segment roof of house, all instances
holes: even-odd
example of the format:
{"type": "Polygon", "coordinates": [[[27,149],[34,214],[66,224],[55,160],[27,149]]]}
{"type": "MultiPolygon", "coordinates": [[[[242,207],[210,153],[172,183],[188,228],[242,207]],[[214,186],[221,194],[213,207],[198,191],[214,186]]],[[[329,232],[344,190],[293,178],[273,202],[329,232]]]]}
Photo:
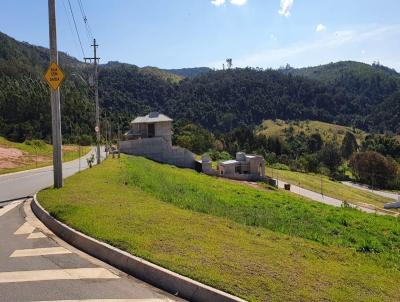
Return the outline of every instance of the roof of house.
{"type": "Polygon", "coordinates": [[[219,163],[223,165],[235,164],[240,163],[236,160],[227,160],[219,163]]]}
{"type": "Polygon", "coordinates": [[[167,116],[163,114],[156,112],[152,112],[145,116],[141,116],[137,117],[131,122],[132,124],[147,123],[167,122],[172,122],[173,120],[167,116]]]}

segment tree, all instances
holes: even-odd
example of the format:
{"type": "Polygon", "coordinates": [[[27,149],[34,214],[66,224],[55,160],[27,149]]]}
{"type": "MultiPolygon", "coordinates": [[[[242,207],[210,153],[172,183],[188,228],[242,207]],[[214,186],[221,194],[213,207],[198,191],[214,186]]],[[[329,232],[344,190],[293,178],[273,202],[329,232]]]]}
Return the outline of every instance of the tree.
{"type": "Polygon", "coordinates": [[[307,141],[308,149],[310,153],[314,153],[318,151],[322,148],[323,144],[323,141],[321,135],[318,133],[313,133],[308,139],[307,141]]]}
{"type": "Polygon", "coordinates": [[[374,151],[363,152],[354,154],[351,159],[349,166],[352,171],[354,175],[356,175],[359,181],[374,187],[378,187],[383,188],[387,187],[389,183],[393,181],[397,174],[398,168],[397,164],[392,160],[374,151]]]}
{"type": "Polygon", "coordinates": [[[320,166],[320,162],[318,158],[317,154],[306,154],[300,158],[300,162],[306,172],[310,172],[317,173],[319,170],[320,166]]]}
{"type": "Polygon", "coordinates": [[[346,133],[343,139],[341,147],[341,153],[343,157],[347,159],[351,157],[354,152],[357,152],[359,147],[355,136],[354,134],[350,132],[346,132],[346,133]]]}
{"type": "Polygon", "coordinates": [[[329,169],[331,173],[335,172],[342,162],[342,160],[339,149],[336,143],[334,142],[326,142],[320,151],[319,154],[320,161],[329,169]]]}
{"type": "Polygon", "coordinates": [[[180,146],[188,149],[195,153],[200,154],[205,152],[209,150],[213,147],[215,143],[215,139],[213,135],[209,131],[205,129],[200,126],[193,124],[189,124],[178,130],[175,136],[175,142],[180,146]]]}

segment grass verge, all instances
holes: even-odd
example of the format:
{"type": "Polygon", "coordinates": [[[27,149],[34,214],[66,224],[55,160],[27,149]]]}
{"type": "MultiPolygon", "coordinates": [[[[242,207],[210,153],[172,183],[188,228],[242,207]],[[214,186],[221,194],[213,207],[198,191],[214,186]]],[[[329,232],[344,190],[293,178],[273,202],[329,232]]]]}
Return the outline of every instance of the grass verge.
{"type": "Polygon", "coordinates": [[[56,218],[87,234],[184,275],[252,301],[316,301],[327,300],[370,301],[399,301],[398,281],[400,276],[400,224],[398,219],[365,214],[352,209],[335,208],[313,202],[285,192],[271,190],[267,192],[199,174],[195,172],[158,164],[141,158],[123,158],[105,161],[102,165],[83,172],[66,180],[64,189],[58,190],[51,189],[40,192],[39,199],[43,206],[56,218]]]}

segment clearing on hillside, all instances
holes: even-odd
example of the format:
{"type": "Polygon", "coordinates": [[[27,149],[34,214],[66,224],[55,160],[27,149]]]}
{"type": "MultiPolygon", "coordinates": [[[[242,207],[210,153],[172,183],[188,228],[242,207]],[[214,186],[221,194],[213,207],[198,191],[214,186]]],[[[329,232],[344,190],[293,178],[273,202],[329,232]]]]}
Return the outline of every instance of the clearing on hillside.
{"type": "Polygon", "coordinates": [[[286,133],[284,132],[293,131],[293,134],[298,134],[303,131],[306,135],[310,135],[315,133],[319,133],[324,140],[336,140],[341,143],[347,131],[354,134],[359,142],[363,140],[366,135],[366,132],[356,129],[350,127],[333,124],[317,121],[295,121],[287,122],[282,120],[276,119],[278,120],[265,120],[259,128],[258,133],[268,136],[281,136],[286,133]]]}

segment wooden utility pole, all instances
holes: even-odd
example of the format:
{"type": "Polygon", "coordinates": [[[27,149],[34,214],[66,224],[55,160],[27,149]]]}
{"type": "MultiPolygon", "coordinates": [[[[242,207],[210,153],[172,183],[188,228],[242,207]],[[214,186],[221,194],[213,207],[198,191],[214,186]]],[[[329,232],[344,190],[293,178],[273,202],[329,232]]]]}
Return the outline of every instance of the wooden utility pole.
{"type": "MultiPolygon", "coordinates": [[[[51,100],[52,122],[52,132],[53,154],[54,185],[55,188],[60,188],[63,186],[62,167],[62,147],[61,124],[60,99],[60,92],[59,88],[55,89],[51,89],[51,100]]],[[[48,0],[49,25],[50,55],[50,64],[54,63],[58,65],[57,36],[56,27],[56,15],[55,0],[48,0]]]]}
{"type": "Polygon", "coordinates": [[[94,81],[95,97],[96,125],[95,129],[96,133],[96,150],[97,164],[101,164],[100,151],[100,137],[101,139],[100,130],[100,111],[99,107],[98,90],[98,61],[101,59],[97,57],[97,47],[100,46],[96,44],[96,39],[94,39],[93,42],[92,46],[94,50],[94,54],[93,58],[84,58],[86,62],[86,60],[88,60],[92,61],[93,59],[94,67],[94,81]]]}

